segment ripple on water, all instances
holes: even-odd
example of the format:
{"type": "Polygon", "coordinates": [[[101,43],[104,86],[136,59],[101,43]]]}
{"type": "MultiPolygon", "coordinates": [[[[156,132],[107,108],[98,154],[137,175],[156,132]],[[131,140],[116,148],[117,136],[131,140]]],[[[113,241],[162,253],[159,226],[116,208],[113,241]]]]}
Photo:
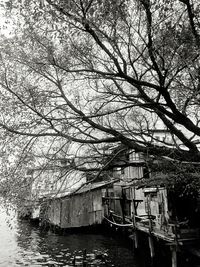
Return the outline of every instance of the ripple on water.
{"type": "Polygon", "coordinates": [[[74,262],[78,266],[82,266],[84,258],[83,259],[84,249],[86,253],[87,266],[93,267],[101,266],[105,266],[109,267],[113,266],[118,267],[140,267],[136,263],[132,251],[123,244],[116,240],[110,237],[106,237],[102,235],[77,234],[70,234],[65,236],[61,236],[48,232],[44,232],[35,227],[31,226],[28,222],[18,221],[14,212],[9,214],[7,214],[5,210],[1,209],[0,214],[0,234],[1,238],[0,247],[0,267],[4,267],[29,266],[33,267],[50,266],[62,266],[69,267],[74,266],[74,262]]]}

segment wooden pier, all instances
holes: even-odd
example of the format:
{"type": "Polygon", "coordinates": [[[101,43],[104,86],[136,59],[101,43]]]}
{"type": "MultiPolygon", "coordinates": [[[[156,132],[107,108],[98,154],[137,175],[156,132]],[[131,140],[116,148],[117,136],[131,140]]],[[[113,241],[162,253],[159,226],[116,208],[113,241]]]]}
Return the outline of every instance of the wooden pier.
{"type": "Polygon", "coordinates": [[[107,191],[103,197],[103,201],[105,209],[105,221],[109,224],[117,228],[126,228],[133,231],[133,233],[135,248],[138,248],[139,244],[139,233],[141,232],[146,234],[148,240],[150,256],[153,258],[155,254],[154,244],[155,240],[162,240],[166,245],[170,247],[171,253],[171,267],[178,267],[177,252],[189,245],[194,244],[199,240],[199,228],[191,228],[189,224],[189,220],[182,221],[178,220],[174,221],[170,218],[169,214],[167,193],[165,188],[151,188],[139,189],[139,193],[134,186],[122,184],[117,185],[115,184],[112,195],[107,191]],[[121,195],[120,197],[119,190],[121,186],[121,195]],[[140,199],[136,198],[140,195],[140,199]]]}

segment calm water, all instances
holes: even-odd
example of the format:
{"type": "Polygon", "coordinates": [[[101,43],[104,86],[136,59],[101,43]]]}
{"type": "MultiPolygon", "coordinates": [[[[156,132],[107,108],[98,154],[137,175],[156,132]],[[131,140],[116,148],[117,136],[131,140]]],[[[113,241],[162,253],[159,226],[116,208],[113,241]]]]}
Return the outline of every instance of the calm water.
{"type": "MultiPolygon", "coordinates": [[[[95,267],[101,266],[112,267],[148,267],[152,266],[161,267],[166,267],[171,266],[170,261],[166,260],[163,253],[165,249],[158,247],[158,254],[159,258],[152,265],[146,257],[148,248],[139,251],[136,255],[131,247],[131,245],[119,238],[97,234],[74,234],[60,235],[42,230],[26,221],[18,221],[14,212],[8,212],[2,207],[0,207],[0,267],[25,266],[37,267],[42,266],[83,266],[83,251],[86,250],[87,264],[86,266],[95,267]]],[[[188,263],[186,265],[181,263],[181,267],[189,266],[194,267],[200,266],[200,264],[188,263]]]]}
{"type": "Polygon", "coordinates": [[[3,208],[1,208],[0,215],[0,266],[10,267],[11,266],[29,266],[33,267],[40,266],[83,266],[82,262],[83,250],[86,249],[88,266],[112,266],[121,267],[126,266],[137,267],[139,266],[130,247],[126,246],[122,241],[117,240],[113,237],[107,237],[102,235],[84,234],[70,234],[62,236],[51,232],[43,231],[25,221],[18,221],[14,212],[7,213],[3,208]],[[75,260],[76,265],[73,265],[75,260]]]}

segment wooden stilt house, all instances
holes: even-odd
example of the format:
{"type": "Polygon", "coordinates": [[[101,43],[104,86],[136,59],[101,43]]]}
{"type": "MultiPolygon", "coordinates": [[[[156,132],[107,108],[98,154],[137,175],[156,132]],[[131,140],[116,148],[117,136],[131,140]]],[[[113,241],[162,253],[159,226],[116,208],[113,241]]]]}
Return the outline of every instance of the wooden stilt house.
{"type": "MultiPolygon", "coordinates": [[[[152,168],[148,167],[148,171],[145,157],[141,154],[132,151],[128,151],[129,157],[122,155],[113,165],[113,176],[117,177],[121,180],[113,185],[113,192],[105,196],[105,202],[107,206],[108,213],[107,220],[123,225],[133,224],[134,229],[145,232],[163,240],[173,243],[187,243],[199,239],[200,217],[199,194],[198,188],[193,185],[194,191],[190,192],[191,182],[189,179],[194,173],[188,173],[188,181],[184,181],[175,173],[166,166],[167,164],[161,160],[161,167],[159,167],[160,162],[156,161],[156,163],[151,163],[152,168]],[[123,167],[122,160],[123,162],[125,157],[129,159],[129,166],[123,167]],[[175,179],[179,180],[178,183],[175,179]]],[[[172,165],[169,161],[168,165],[172,165]]]]}

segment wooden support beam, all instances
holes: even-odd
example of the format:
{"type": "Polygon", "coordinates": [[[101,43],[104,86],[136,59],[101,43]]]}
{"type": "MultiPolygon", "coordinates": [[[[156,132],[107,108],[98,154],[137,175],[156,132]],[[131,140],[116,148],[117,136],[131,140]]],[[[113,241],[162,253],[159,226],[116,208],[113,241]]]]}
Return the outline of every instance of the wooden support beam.
{"type": "Polygon", "coordinates": [[[125,222],[125,214],[126,216],[125,211],[126,198],[126,194],[122,188],[121,194],[122,196],[120,200],[120,204],[122,213],[122,218],[124,224],[125,222]]]}
{"type": "Polygon", "coordinates": [[[176,247],[172,247],[172,267],[177,267],[177,252],[176,247]]]}
{"type": "Polygon", "coordinates": [[[149,243],[150,253],[151,258],[154,258],[155,254],[154,243],[153,244],[153,239],[152,235],[149,235],[148,238],[149,243]]]}
{"type": "Polygon", "coordinates": [[[135,230],[134,233],[134,248],[137,249],[138,249],[139,245],[139,234],[137,230],[135,230]]]}
{"type": "MultiPolygon", "coordinates": [[[[118,197],[114,196],[116,197],[107,196],[103,196],[102,199],[105,200],[120,200],[124,199],[122,197],[118,197]]],[[[137,203],[143,202],[143,200],[139,200],[128,198],[126,198],[126,201],[129,201],[137,203]]]]}
{"type": "Polygon", "coordinates": [[[83,251],[83,267],[86,267],[87,266],[87,262],[86,258],[87,252],[85,248],[83,251]]]}

